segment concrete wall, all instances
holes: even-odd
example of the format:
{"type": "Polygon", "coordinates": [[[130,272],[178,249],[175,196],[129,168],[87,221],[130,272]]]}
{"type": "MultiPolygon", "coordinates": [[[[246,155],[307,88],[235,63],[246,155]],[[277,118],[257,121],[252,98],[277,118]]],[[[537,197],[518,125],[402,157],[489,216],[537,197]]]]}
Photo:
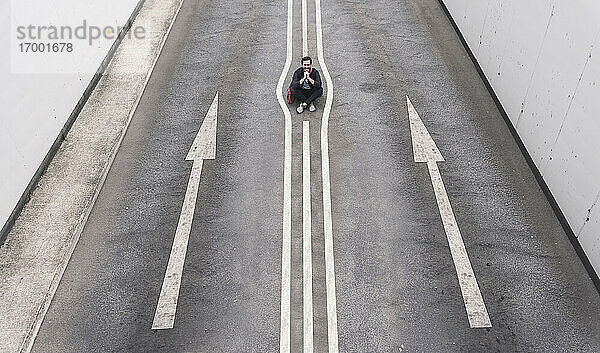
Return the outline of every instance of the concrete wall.
{"type": "Polygon", "coordinates": [[[580,0],[443,0],[504,108],[596,271],[600,272],[600,147],[600,2],[580,0]]]}
{"type": "Polygon", "coordinates": [[[18,48],[19,42],[36,42],[29,39],[16,41],[16,26],[26,24],[43,25],[78,26],[85,20],[89,25],[106,26],[123,26],[135,10],[139,0],[108,0],[98,1],[62,0],[15,0],[0,2],[0,82],[2,82],[0,94],[0,173],[0,228],[5,225],[9,217],[79,101],[116,39],[104,39],[95,41],[91,46],[84,40],[61,40],[57,42],[73,42],[75,51],[69,53],[21,53],[18,48]]]}

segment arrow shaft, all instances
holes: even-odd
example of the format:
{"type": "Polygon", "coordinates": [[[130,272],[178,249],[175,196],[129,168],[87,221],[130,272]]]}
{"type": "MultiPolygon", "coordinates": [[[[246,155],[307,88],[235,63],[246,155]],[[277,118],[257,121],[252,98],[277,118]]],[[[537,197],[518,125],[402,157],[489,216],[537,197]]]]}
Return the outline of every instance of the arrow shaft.
{"type": "Polygon", "coordinates": [[[446,233],[451,252],[458,278],[470,325],[471,328],[491,327],[491,323],[465,247],[440,173],[436,162],[430,160],[427,163],[444,228],[446,233]]]}
{"type": "Polygon", "coordinates": [[[174,239],[170,256],[157,307],[154,318],[152,329],[168,329],[173,328],[181,282],[182,275],[188,244],[197,198],[203,162],[202,158],[194,161],[182,209],[174,239]]]}

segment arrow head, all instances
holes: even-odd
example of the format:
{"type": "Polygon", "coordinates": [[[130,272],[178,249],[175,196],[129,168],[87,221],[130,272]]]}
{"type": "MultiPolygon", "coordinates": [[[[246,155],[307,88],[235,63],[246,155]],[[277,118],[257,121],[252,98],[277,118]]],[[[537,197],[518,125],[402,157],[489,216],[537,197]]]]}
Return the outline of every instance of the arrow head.
{"type": "Polygon", "coordinates": [[[407,97],[407,101],[410,124],[414,156],[415,162],[426,162],[430,161],[441,162],[445,161],[431,136],[424,125],[419,115],[413,105],[408,96],[407,97]]]}
{"type": "Polygon", "coordinates": [[[211,159],[215,159],[216,153],[216,134],[217,122],[218,100],[218,91],[201,126],[199,131],[187,155],[186,160],[211,159]]]}

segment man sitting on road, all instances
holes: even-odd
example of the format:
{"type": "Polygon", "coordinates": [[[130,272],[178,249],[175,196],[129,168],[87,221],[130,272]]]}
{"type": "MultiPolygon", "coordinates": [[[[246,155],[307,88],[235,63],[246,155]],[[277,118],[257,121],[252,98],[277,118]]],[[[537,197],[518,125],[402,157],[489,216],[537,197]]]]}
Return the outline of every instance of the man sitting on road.
{"type": "Polygon", "coordinates": [[[316,109],[313,103],[315,99],[321,96],[323,92],[320,75],[316,69],[312,68],[311,69],[312,59],[307,56],[302,58],[302,67],[298,68],[294,73],[290,88],[291,92],[295,98],[297,98],[300,104],[297,109],[297,113],[302,113],[306,108],[308,106],[309,111],[314,112],[316,109]]]}

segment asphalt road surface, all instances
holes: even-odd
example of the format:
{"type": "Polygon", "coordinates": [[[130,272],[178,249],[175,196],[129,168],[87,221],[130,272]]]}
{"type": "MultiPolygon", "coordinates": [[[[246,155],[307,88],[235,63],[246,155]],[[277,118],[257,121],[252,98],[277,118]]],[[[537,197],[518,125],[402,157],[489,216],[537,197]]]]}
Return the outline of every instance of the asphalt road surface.
{"type": "Polygon", "coordinates": [[[105,183],[35,341],[34,352],[248,352],[305,351],[312,345],[315,352],[466,352],[600,351],[600,298],[454,30],[436,0],[415,0],[398,2],[325,0],[320,4],[323,57],[332,81],[326,82],[317,44],[318,0],[306,0],[306,38],[302,34],[302,1],[293,1],[291,69],[285,73],[285,89],[303,54],[303,38],[325,85],[325,95],[317,101],[317,112],[291,113],[291,163],[286,164],[286,120],[275,91],[287,58],[288,2],[237,0],[228,2],[185,0],[105,183]],[[186,156],[217,92],[219,96],[216,159],[204,160],[173,329],[151,329],[192,167],[186,156]],[[446,161],[437,163],[492,327],[471,327],[427,163],[415,163],[406,95],[411,101],[446,161]],[[310,195],[311,271],[307,277],[305,251],[307,191],[310,195]],[[327,199],[330,194],[333,250],[327,250],[327,199]],[[307,316],[306,278],[312,281],[312,315],[307,316]],[[328,122],[326,152],[322,149],[324,121],[328,122]],[[285,217],[291,210],[291,231],[286,236],[285,217]],[[291,266],[288,282],[284,271],[288,253],[291,266]],[[323,116],[327,98],[332,102],[329,116],[323,116]],[[291,182],[289,192],[285,185],[286,175],[291,182]],[[305,334],[311,321],[313,334],[305,334]],[[283,308],[288,297],[290,313],[283,308]],[[289,253],[284,249],[289,234],[289,253]]]}

